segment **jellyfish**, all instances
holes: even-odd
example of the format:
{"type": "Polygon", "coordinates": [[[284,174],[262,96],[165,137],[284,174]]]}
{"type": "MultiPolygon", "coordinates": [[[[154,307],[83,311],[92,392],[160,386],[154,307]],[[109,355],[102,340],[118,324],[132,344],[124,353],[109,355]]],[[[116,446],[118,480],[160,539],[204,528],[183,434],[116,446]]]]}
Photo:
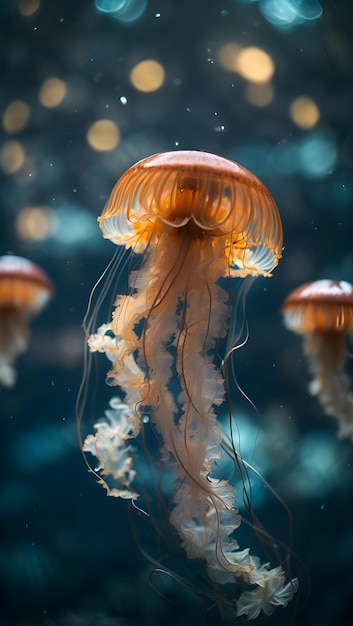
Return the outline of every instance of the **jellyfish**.
{"type": "MultiPolygon", "coordinates": [[[[224,455],[224,439],[216,411],[225,401],[227,393],[226,370],[236,339],[235,325],[232,316],[233,299],[230,284],[236,278],[269,276],[281,257],[282,243],[282,226],[277,207],[271,195],[257,177],[243,167],[225,158],[200,151],[173,151],[153,155],[135,164],[123,174],[116,184],[98,221],[104,237],[140,257],[139,267],[130,271],[128,293],[116,297],[111,321],[102,325],[87,338],[90,351],[105,353],[112,365],[106,379],[109,385],[118,387],[125,397],[115,396],[104,416],[95,425],[95,432],[84,439],[83,450],[98,458],[96,473],[109,495],[136,501],[140,494],[135,490],[134,441],[141,433],[147,414],[160,442],[162,463],[174,472],[174,491],[169,509],[169,521],[176,531],[188,558],[204,562],[211,580],[220,584],[239,582],[250,587],[233,601],[234,613],[254,618],[262,611],[270,615],[277,606],[287,606],[298,586],[297,578],[287,582],[281,565],[274,567],[251,555],[249,547],[241,549],[234,533],[241,523],[233,486],[217,469],[224,455]],[[226,343],[224,359],[218,357],[218,346],[223,339],[226,343]],[[222,281],[227,281],[228,290],[221,285],[222,281]],[[114,479],[114,487],[109,483],[109,477],[114,479]]],[[[124,262],[119,260],[119,272],[124,262]]]]}
{"type": "Polygon", "coordinates": [[[300,286],[287,296],[282,307],[282,312],[285,326],[290,330],[304,337],[304,353],[308,360],[309,369],[312,376],[309,388],[311,394],[317,397],[326,414],[336,417],[338,422],[338,430],[337,434],[339,438],[353,438],[353,397],[350,391],[350,381],[345,369],[345,363],[348,356],[347,343],[347,335],[352,334],[353,328],[353,285],[345,281],[337,281],[324,279],[300,286]]]}
{"type": "Polygon", "coordinates": [[[41,268],[26,258],[10,255],[0,256],[0,384],[10,388],[14,386],[16,381],[15,363],[18,355],[26,351],[29,339],[29,320],[39,314],[51,296],[53,291],[49,278],[41,268]]]}

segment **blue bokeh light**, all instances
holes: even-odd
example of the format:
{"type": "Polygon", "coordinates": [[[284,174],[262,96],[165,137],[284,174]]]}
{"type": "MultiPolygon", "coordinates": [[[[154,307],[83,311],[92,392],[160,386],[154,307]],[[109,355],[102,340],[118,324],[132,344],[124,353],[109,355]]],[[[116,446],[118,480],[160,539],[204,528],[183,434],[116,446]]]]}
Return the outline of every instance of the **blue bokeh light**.
{"type": "Polygon", "coordinates": [[[114,18],[118,19],[120,22],[127,23],[132,23],[138,20],[143,14],[147,6],[147,0],[127,0],[124,5],[119,11],[114,14],[114,18]]]}
{"type": "Polygon", "coordinates": [[[332,173],[332,169],[335,165],[337,158],[337,149],[335,141],[331,136],[323,134],[313,134],[304,139],[301,144],[299,150],[299,156],[302,174],[307,178],[315,179],[322,178],[332,173]]]}
{"type": "Polygon", "coordinates": [[[320,18],[323,12],[322,8],[318,0],[291,0],[291,2],[296,11],[297,15],[305,20],[314,20],[320,18]]]}
{"type": "Polygon", "coordinates": [[[97,10],[103,13],[114,14],[125,6],[127,2],[127,0],[95,0],[95,6],[97,10]]]}
{"type": "Polygon", "coordinates": [[[109,14],[114,18],[123,23],[132,23],[138,20],[143,14],[147,6],[147,0],[95,0],[95,6],[98,11],[109,14]]]}
{"type": "MultiPolygon", "coordinates": [[[[338,151],[335,137],[326,129],[306,134],[301,138],[293,139],[289,141],[283,141],[273,145],[268,142],[255,142],[233,148],[227,156],[243,165],[265,180],[269,177],[278,174],[285,177],[296,176],[311,180],[323,179],[332,174],[336,166],[338,158],[338,151]]],[[[339,188],[342,195],[346,194],[346,188],[339,188]]]]}
{"type": "Polygon", "coordinates": [[[277,27],[287,27],[295,24],[297,19],[297,14],[291,0],[260,0],[259,7],[261,12],[267,21],[277,27]]]}
{"type": "Polygon", "coordinates": [[[323,11],[319,1],[317,0],[259,0],[259,9],[266,20],[274,26],[280,29],[287,29],[300,24],[308,20],[315,20],[321,17],[323,11]]]}

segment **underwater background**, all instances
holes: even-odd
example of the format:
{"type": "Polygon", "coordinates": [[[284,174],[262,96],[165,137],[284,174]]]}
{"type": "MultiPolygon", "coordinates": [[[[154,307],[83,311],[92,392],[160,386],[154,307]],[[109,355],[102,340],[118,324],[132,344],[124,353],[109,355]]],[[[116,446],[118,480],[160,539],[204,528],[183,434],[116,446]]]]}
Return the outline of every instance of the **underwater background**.
{"type": "MultiPolygon", "coordinates": [[[[351,626],[353,605],[353,442],[336,438],[336,422],[324,414],[308,390],[309,379],[300,338],[284,329],[280,312],[282,300],[298,285],[322,278],[353,281],[353,156],[352,5],[346,1],[289,0],[67,0],[2,0],[0,7],[1,30],[0,251],[27,257],[42,267],[52,279],[56,294],[41,315],[32,324],[29,350],[18,359],[18,380],[15,389],[0,389],[2,471],[0,486],[0,626],[116,626],[232,623],[236,619],[177,580],[156,568],[141,552],[151,552],[163,568],[165,554],[156,550],[153,524],[126,501],[109,498],[87,470],[77,442],[75,404],[82,377],[85,339],[82,325],[91,289],[113,256],[114,246],[103,239],[96,221],[117,178],[136,161],[157,152],[178,149],[205,150],[235,160],[254,172],[267,186],[279,207],[284,229],[284,255],[270,279],[257,278],[247,295],[246,313],[250,332],[249,341],[236,355],[236,379],[257,410],[234,387],[233,392],[244,456],[256,467],[287,506],[289,515],[261,481],[254,480],[253,505],[257,516],[271,534],[290,546],[292,573],[299,576],[300,590],[291,604],[257,620],[259,624],[306,626],[351,626]]],[[[195,565],[180,550],[167,561],[187,581],[195,565]]],[[[108,363],[102,355],[97,371],[101,391],[108,363]]],[[[100,416],[112,390],[106,389],[91,420],[100,416]]],[[[201,569],[190,576],[192,581],[203,574],[201,569]]],[[[353,376],[351,360],[346,369],[353,376]]]]}

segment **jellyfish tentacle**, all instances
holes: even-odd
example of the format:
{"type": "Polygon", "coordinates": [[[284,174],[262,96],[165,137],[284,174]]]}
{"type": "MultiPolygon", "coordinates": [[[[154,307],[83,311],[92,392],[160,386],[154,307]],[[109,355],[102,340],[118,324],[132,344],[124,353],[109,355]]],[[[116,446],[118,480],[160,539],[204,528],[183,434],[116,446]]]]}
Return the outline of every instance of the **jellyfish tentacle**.
{"type": "Polygon", "coordinates": [[[125,499],[137,499],[138,493],[130,487],[136,473],[133,467],[132,449],[128,441],[139,434],[140,424],[136,420],[129,406],[121,401],[118,396],[110,400],[110,409],[105,411],[105,417],[95,424],[96,435],[88,435],[85,440],[83,450],[92,454],[100,461],[94,472],[99,477],[99,481],[107,491],[108,495],[125,499]],[[113,478],[119,487],[109,487],[109,477],[113,478]]]}
{"type": "MultiPolygon", "coordinates": [[[[258,565],[258,558],[250,556],[249,549],[242,550],[233,534],[240,525],[241,520],[235,501],[234,489],[227,480],[214,478],[216,462],[222,459],[222,433],[215,414],[215,406],[221,406],[226,396],[223,376],[213,362],[216,340],[226,334],[230,312],[229,294],[217,284],[217,278],[225,273],[221,239],[201,239],[193,247],[176,235],[172,238],[160,235],[158,245],[166,267],[174,267],[167,280],[164,268],[154,264],[152,252],[146,256],[140,279],[134,283],[135,291],[131,296],[118,296],[112,324],[105,327],[115,337],[104,337],[101,347],[113,362],[112,370],[115,383],[127,394],[125,400],[128,404],[134,402],[139,423],[131,435],[137,436],[142,422],[138,416],[144,404],[151,406],[151,419],[161,437],[163,448],[162,459],[173,465],[176,476],[176,490],[172,500],[170,520],[181,538],[183,546],[189,558],[205,560],[210,578],[220,583],[242,581],[250,585],[268,587],[273,576],[281,582],[275,587],[279,594],[284,585],[283,568],[271,570],[258,565]],[[142,323],[143,327],[140,335],[135,329],[142,323]],[[136,369],[132,373],[131,358],[136,369]]],[[[119,483],[127,476],[126,483],[116,491],[111,490],[111,495],[128,495],[132,476],[128,444],[122,452],[117,445],[114,462],[121,465],[115,472],[119,483]]],[[[102,457],[99,438],[93,448],[93,441],[89,439],[84,448],[102,457]]],[[[111,460],[106,453],[100,464],[106,472],[111,460]]],[[[264,607],[263,595],[254,593],[252,597],[264,607]]],[[[90,348],[97,348],[97,335],[90,340],[90,348]]],[[[246,611],[245,603],[241,601],[239,610],[246,611]]]]}
{"type": "Polygon", "coordinates": [[[353,397],[350,391],[350,380],[344,369],[347,351],[346,344],[346,338],[344,333],[336,333],[331,336],[316,333],[305,337],[304,342],[304,353],[309,359],[309,368],[312,375],[312,379],[309,388],[312,395],[318,396],[321,405],[327,414],[336,416],[338,422],[337,437],[353,439],[353,397]]]}
{"type": "Polygon", "coordinates": [[[28,325],[23,312],[15,308],[9,309],[7,308],[4,314],[0,309],[0,344],[1,348],[0,355],[0,383],[7,387],[13,387],[16,380],[15,362],[18,355],[26,351],[29,339],[29,332],[28,325]]]}

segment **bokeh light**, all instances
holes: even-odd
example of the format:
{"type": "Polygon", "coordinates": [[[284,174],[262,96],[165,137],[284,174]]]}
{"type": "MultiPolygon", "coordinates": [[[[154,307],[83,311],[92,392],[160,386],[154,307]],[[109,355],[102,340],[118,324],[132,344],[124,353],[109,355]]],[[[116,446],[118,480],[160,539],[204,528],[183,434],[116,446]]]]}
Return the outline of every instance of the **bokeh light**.
{"type": "Polygon", "coordinates": [[[330,134],[318,133],[307,136],[302,142],[299,149],[299,155],[302,173],[305,177],[315,179],[322,178],[332,173],[337,157],[337,149],[335,140],[330,134]]]}
{"type": "Polygon", "coordinates": [[[239,44],[230,42],[221,46],[218,52],[217,58],[220,65],[225,69],[229,71],[236,72],[237,70],[237,62],[238,56],[243,47],[239,44]]]}
{"type": "Polygon", "coordinates": [[[39,100],[41,104],[45,107],[50,108],[54,108],[61,104],[66,94],[67,89],[64,81],[60,79],[55,77],[51,77],[46,80],[42,85],[39,92],[39,100]]]}
{"type": "Polygon", "coordinates": [[[291,0],[294,7],[296,11],[298,16],[305,20],[315,20],[321,17],[323,13],[322,7],[319,0],[291,0]]]}
{"type": "Polygon", "coordinates": [[[16,227],[18,234],[23,240],[32,241],[40,241],[46,239],[55,231],[56,221],[55,212],[47,207],[34,207],[25,207],[19,211],[16,221],[16,227]]]}
{"type": "Polygon", "coordinates": [[[158,61],[151,59],[146,59],[134,66],[130,73],[130,80],[133,86],[138,90],[144,92],[152,92],[160,89],[164,82],[165,78],[165,71],[162,65],[158,61]]]}
{"type": "Polygon", "coordinates": [[[247,47],[240,50],[240,51],[237,57],[236,66],[236,71],[244,78],[249,81],[256,83],[264,83],[271,80],[275,70],[275,65],[270,55],[265,50],[255,47],[247,47]]]}
{"type": "Polygon", "coordinates": [[[67,254],[67,248],[73,247],[77,250],[85,246],[90,242],[90,250],[101,243],[95,240],[96,228],[96,221],[94,216],[83,207],[72,202],[67,202],[58,205],[55,209],[45,206],[24,206],[18,213],[15,222],[15,227],[19,238],[26,243],[42,247],[46,252],[56,256],[67,254]]]}
{"type": "Polygon", "coordinates": [[[27,103],[22,100],[13,100],[8,106],[5,110],[3,114],[2,121],[3,127],[6,132],[10,134],[19,132],[26,126],[30,113],[30,109],[27,103]]]}
{"type": "Polygon", "coordinates": [[[0,161],[2,169],[6,174],[13,174],[20,170],[24,163],[25,159],[25,151],[23,145],[18,141],[7,141],[3,146],[1,150],[0,157],[0,161]]]}
{"type": "Polygon", "coordinates": [[[348,449],[342,449],[337,445],[337,441],[332,437],[331,433],[314,431],[306,434],[302,439],[301,444],[298,450],[295,467],[289,472],[285,480],[286,484],[286,488],[292,491],[302,498],[314,499],[321,498],[330,491],[336,489],[337,484],[339,484],[343,469],[349,458],[348,449]]]}
{"type": "Polygon", "coordinates": [[[288,29],[301,24],[306,21],[315,20],[321,17],[322,13],[322,8],[318,0],[258,0],[259,8],[266,20],[279,29],[288,29]]]}
{"type": "Polygon", "coordinates": [[[245,87],[245,98],[248,102],[254,106],[258,107],[262,107],[266,106],[272,102],[274,98],[274,89],[271,83],[252,83],[248,82],[245,87]]]}
{"type": "Polygon", "coordinates": [[[27,17],[32,15],[39,9],[41,2],[41,0],[19,0],[19,11],[21,15],[27,17]]]}
{"type": "Polygon", "coordinates": [[[109,119],[100,119],[93,123],[88,129],[86,138],[89,146],[96,151],[109,151],[114,149],[118,144],[120,139],[120,135],[118,127],[116,123],[109,119]]]}
{"type": "Polygon", "coordinates": [[[95,0],[95,7],[100,12],[105,13],[123,23],[132,23],[138,20],[143,14],[147,6],[147,0],[95,0]]]}
{"type": "Polygon", "coordinates": [[[120,10],[126,4],[126,0],[95,0],[95,6],[97,10],[103,13],[112,14],[113,14],[120,10]]]}
{"type": "Polygon", "coordinates": [[[307,96],[301,96],[292,101],[289,108],[289,113],[290,117],[295,124],[299,127],[303,129],[307,129],[311,128],[316,125],[320,117],[320,113],[319,109],[317,105],[313,99],[307,96]]]}
{"type": "Polygon", "coordinates": [[[123,23],[130,24],[137,21],[141,17],[145,11],[147,6],[147,0],[126,0],[124,5],[114,16],[117,20],[123,23]]]}
{"type": "Polygon", "coordinates": [[[286,27],[294,25],[297,20],[297,13],[291,0],[259,0],[259,8],[265,18],[272,24],[277,27],[286,27]]]}

